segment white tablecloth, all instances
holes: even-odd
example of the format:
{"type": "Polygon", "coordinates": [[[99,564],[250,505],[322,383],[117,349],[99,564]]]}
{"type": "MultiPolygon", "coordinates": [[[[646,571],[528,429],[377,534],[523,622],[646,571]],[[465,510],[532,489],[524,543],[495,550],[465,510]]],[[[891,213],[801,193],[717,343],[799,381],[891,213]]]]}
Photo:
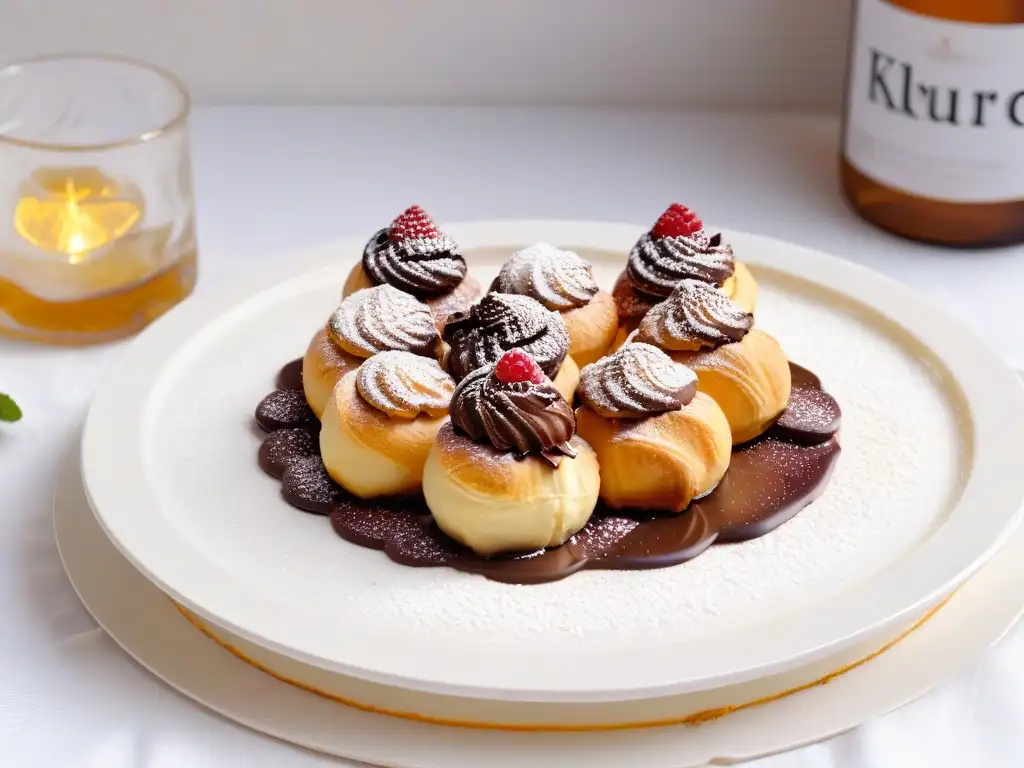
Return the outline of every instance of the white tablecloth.
{"type": "MultiPolygon", "coordinates": [[[[693,205],[713,224],[768,234],[824,249],[881,270],[932,296],[985,334],[1012,361],[1024,360],[1024,329],[1017,292],[1024,288],[1024,248],[987,252],[946,252],[908,244],[874,230],[846,211],[835,185],[837,121],[827,116],[686,115],[573,110],[485,109],[254,108],[200,108],[194,121],[194,149],[200,229],[201,291],[258,263],[347,234],[368,233],[410,202],[420,202],[441,221],[531,217],[650,221],[672,199],[693,205]]],[[[66,351],[0,341],[0,390],[15,395],[26,413],[21,424],[0,428],[0,763],[11,768],[223,768],[298,768],[345,764],[262,737],[200,708],[149,676],[125,656],[93,623],[68,585],[52,538],[50,495],[56,465],[83,416],[96,383],[123,346],[66,351]]],[[[758,762],[759,768],[1019,767],[1024,761],[1024,636],[1016,631],[976,664],[922,700],[829,742],[758,762]]]]}

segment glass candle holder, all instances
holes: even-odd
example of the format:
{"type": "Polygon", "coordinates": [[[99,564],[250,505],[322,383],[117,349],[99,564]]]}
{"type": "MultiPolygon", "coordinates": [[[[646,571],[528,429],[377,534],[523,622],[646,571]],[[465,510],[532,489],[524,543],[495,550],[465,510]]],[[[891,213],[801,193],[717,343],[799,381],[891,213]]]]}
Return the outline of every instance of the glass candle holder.
{"type": "Polygon", "coordinates": [[[191,293],[196,277],[196,246],[192,176],[187,130],[190,105],[187,90],[175,76],[142,62],[107,56],[51,56],[14,63],[0,69],[0,334],[51,343],[86,344],[116,339],[138,331],[191,293]]]}

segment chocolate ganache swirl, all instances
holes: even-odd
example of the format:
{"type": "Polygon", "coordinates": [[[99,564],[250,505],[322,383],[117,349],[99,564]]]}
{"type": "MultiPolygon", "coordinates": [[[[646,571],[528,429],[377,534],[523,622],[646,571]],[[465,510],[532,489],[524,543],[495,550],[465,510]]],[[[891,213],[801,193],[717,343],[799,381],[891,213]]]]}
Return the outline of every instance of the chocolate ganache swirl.
{"type": "Polygon", "coordinates": [[[520,455],[539,454],[556,467],[562,456],[576,457],[576,451],[569,443],[576,431],[575,412],[549,380],[539,384],[532,381],[504,382],[495,375],[493,367],[475,369],[458,385],[451,399],[450,414],[453,427],[476,441],[486,440],[500,451],[514,451],[520,455]]]}
{"type": "Polygon", "coordinates": [[[509,349],[520,348],[530,355],[547,375],[554,378],[568,353],[569,339],[564,323],[557,313],[546,309],[534,299],[524,296],[500,293],[489,293],[468,311],[451,316],[444,329],[443,338],[450,346],[446,361],[447,368],[456,380],[461,380],[474,370],[494,364],[509,349]]]}
{"type": "Polygon", "coordinates": [[[537,300],[549,310],[564,311],[587,305],[600,289],[593,278],[591,265],[574,252],[559,249],[547,243],[540,242],[516,252],[506,261],[491,287],[495,292],[525,295],[537,300]]]}
{"type": "Polygon", "coordinates": [[[724,292],[713,286],[697,280],[684,280],[679,283],[668,299],[654,306],[642,320],[636,336],[636,341],[652,344],[663,349],[677,351],[716,347],[741,340],[753,326],[753,315],[745,311],[733,302],[724,292]]]}
{"type": "Polygon", "coordinates": [[[672,360],[666,353],[650,344],[631,342],[621,347],[616,353],[584,367],[581,373],[579,392],[582,402],[598,414],[607,418],[620,418],[637,419],[666,412],[679,410],[693,399],[697,390],[697,377],[689,368],[672,360]]]}
{"type": "Polygon", "coordinates": [[[449,236],[439,230],[425,212],[417,206],[412,206],[387,227],[375,233],[366,244],[363,255],[363,267],[376,284],[388,284],[420,298],[429,298],[445,294],[456,288],[466,276],[467,268],[464,258],[457,251],[457,245],[449,236]]]}
{"type": "Polygon", "coordinates": [[[668,296],[679,281],[685,279],[694,279],[717,285],[724,283],[734,272],[733,252],[731,246],[723,244],[721,234],[709,236],[703,228],[691,234],[657,237],[648,232],[635,244],[628,258],[626,274],[631,283],[642,292],[656,296],[668,296]]]}

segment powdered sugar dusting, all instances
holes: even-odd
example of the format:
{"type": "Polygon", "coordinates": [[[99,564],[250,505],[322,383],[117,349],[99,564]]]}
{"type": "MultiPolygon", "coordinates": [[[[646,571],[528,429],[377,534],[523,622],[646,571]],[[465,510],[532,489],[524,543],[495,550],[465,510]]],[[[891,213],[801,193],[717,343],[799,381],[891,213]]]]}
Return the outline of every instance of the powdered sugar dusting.
{"type": "Polygon", "coordinates": [[[499,292],[526,295],[537,300],[549,310],[562,311],[586,305],[597,293],[599,289],[593,278],[591,265],[574,252],[560,249],[548,243],[540,242],[514,253],[503,266],[492,288],[499,292]]]}
{"type": "Polygon", "coordinates": [[[304,510],[320,514],[328,514],[332,504],[340,497],[341,489],[329,476],[319,455],[292,462],[282,477],[282,491],[288,502],[304,510]]]}
{"type": "Polygon", "coordinates": [[[794,386],[788,406],[778,421],[777,426],[785,430],[788,438],[803,442],[807,442],[816,438],[824,439],[838,431],[841,417],[841,409],[835,399],[821,390],[794,386]]]}
{"type": "Polygon", "coordinates": [[[558,313],[546,309],[534,299],[514,294],[490,293],[473,306],[468,314],[450,319],[444,330],[444,339],[451,347],[447,360],[448,369],[458,381],[474,370],[496,363],[508,349],[519,348],[528,353],[550,378],[556,375],[569,350],[569,337],[564,323],[558,313]]]}
{"type": "Polygon", "coordinates": [[[689,235],[657,238],[648,233],[642,236],[631,251],[627,264],[627,273],[633,284],[645,292],[666,297],[680,279],[694,279],[720,286],[734,271],[733,253],[731,247],[720,243],[720,236],[709,237],[703,229],[689,235]]]}
{"type": "Polygon", "coordinates": [[[618,542],[625,538],[638,524],[636,520],[622,517],[608,516],[596,521],[592,519],[589,525],[573,537],[570,545],[577,549],[585,557],[590,557],[609,551],[618,542]]]}
{"type": "Polygon", "coordinates": [[[638,291],[628,278],[627,274],[624,270],[618,276],[613,286],[612,293],[618,315],[622,319],[634,319],[641,318],[647,314],[653,306],[662,301],[664,297],[648,295],[638,291]]]}
{"type": "Polygon", "coordinates": [[[309,407],[304,394],[301,390],[278,390],[267,395],[258,405],[255,416],[257,424],[266,431],[272,431],[286,428],[299,427],[315,421],[315,416],[309,407]]]}
{"type": "MultiPolygon", "coordinates": [[[[770,618],[825,599],[841,589],[877,574],[930,534],[947,513],[955,493],[958,461],[955,419],[944,394],[926,363],[884,331],[857,318],[769,281],[762,281],[757,323],[781,340],[790,358],[812,367],[844,409],[843,452],[826,492],[811,507],[769,535],[735,546],[715,547],[690,563],[673,568],[625,573],[589,571],[557,583],[514,588],[443,570],[388,573],[395,589],[385,595],[351,596],[352,604],[369,606],[381,630],[408,632],[443,643],[492,643],[498,646],[570,649],[674,641],[751,627],[770,618]],[[863,360],[871,360],[870,375],[866,375],[863,360]]],[[[501,471],[487,446],[481,446],[480,460],[501,471]]]]}
{"type": "Polygon", "coordinates": [[[674,362],[662,351],[648,344],[629,343],[620,348],[616,353],[583,367],[578,393],[582,401],[598,414],[610,418],[641,418],[645,416],[679,409],[691,400],[696,388],[697,377],[689,368],[674,362]]]}
{"type": "Polygon", "coordinates": [[[447,413],[455,385],[454,379],[442,369],[437,361],[407,352],[397,351],[387,351],[374,356],[361,365],[357,374],[356,385],[359,393],[371,406],[392,416],[408,419],[414,418],[422,412],[435,417],[447,413]]]}
{"type": "Polygon", "coordinates": [[[745,311],[737,305],[722,291],[714,286],[695,280],[683,280],[678,283],[670,296],[663,302],[653,307],[640,324],[637,340],[653,344],[664,349],[677,350],[689,350],[717,346],[742,339],[753,325],[753,315],[745,311]]]}
{"type": "Polygon", "coordinates": [[[397,350],[432,356],[437,349],[439,338],[433,317],[428,306],[411,295],[386,284],[360,290],[347,297],[331,316],[328,325],[329,332],[351,352],[366,357],[385,351],[397,350]]]}
{"type": "Polygon", "coordinates": [[[405,565],[423,567],[435,567],[446,563],[456,556],[454,545],[450,540],[446,540],[434,524],[416,529],[412,529],[388,542],[386,552],[390,558],[405,565]]]}
{"type": "MultiPolygon", "coordinates": [[[[843,408],[842,453],[826,491],[812,506],[767,536],[735,546],[716,547],[680,567],[642,571],[587,571],[553,584],[510,586],[445,568],[401,568],[377,552],[349,545],[324,530],[324,521],[302,517],[277,499],[276,484],[254,471],[255,438],[245,430],[251,405],[265,393],[269,377],[282,361],[298,353],[336,300],[338,280],[284,301],[217,336],[219,342],[196,349],[194,365],[166,378],[175,403],[189,410],[155,408],[151,432],[161,439],[161,461],[151,466],[159,492],[175,499],[173,525],[193,546],[234,578],[286,605],[331,616],[340,626],[358,626],[361,632],[410,638],[419,652],[491,645],[500,650],[596,652],[609,648],[641,648],[740,631],[753,632],[779,616],[819,605],[884,571],[936,531],[957,495],[963,470],[955,397],[937,377],[930,357],[873,314],[860,314],[835,297],[755,267],[759,290],[756,323],[780,341],[789,358],[813,369],[843,408]],[[245,356],[223,355],[224,347],[253,350],[245,356]],[[190,378],[197,365],[203,376],[190,378]]],[[[624,254],[581,250],[602,286],[611,286],[622,270],[624,254]]],[[[471,253],[473,274],[486,286],[493,279],[508,252],[471,253]]],[[[492,472],[503,472],[516,461],[482,443],[469,448],[492,472]]]]}
{"type": "Polygon", "coordinates": [[[373,506],[362,504],[353,506],[342,500],[331,513],[332,525],[343,537],[364,546],[382,550],[388,541],[409,534],[420,526],[414,515],[393,510],[383,505],[373,506]]]}
{"type": "Polygon", "coordinates": [[[310,429],[302,428],[282,429],[272,432],[262,443],[259,452],[259,460],[262,466],[274,477],[281,478],[286,470],[300,458],[307,458],[319,455],[318,441],[310,429]]]}
{"type": "Polygon", "coordinates": [[[421,298],[437,296],[453,291],[464,279],[467,269],[464,258],[457,252],[457,244],[436,226],[425,211],[418,206],[411,206],[392,222],[390,226],[375,233],[366,244],[363,255],[363,266],[376,284],[388,284],[421,298]]]}

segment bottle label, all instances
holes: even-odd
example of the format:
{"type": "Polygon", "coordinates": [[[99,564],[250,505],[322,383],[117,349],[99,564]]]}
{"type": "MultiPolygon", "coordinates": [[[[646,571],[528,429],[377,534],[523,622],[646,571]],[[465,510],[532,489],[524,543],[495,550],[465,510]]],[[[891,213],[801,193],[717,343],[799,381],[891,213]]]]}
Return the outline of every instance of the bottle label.
{"type": "Polygon", "coordinates": [[[844,151],[846,159],[865,175],[888,186],[922,197],[958,202],[991,202],[1024,199],[1024,24],[993,25],[958,22],[931,18],[896,7],[885,0],[858,0],[847,92],[847,120],[844,151]]]}

